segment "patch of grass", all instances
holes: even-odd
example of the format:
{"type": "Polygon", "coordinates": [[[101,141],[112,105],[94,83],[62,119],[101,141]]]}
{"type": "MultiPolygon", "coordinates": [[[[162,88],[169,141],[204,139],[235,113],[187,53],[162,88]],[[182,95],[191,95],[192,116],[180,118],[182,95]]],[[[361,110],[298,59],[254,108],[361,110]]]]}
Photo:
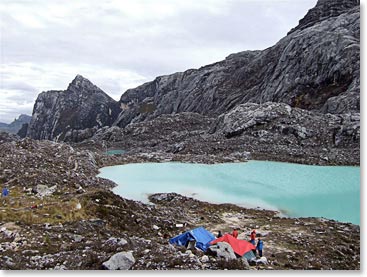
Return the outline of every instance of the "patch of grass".
{"type": "Polygon", "coordinates": [[[28,224],[37,224],[48,223],[53,224],[69,222],[85,219],[89,219],[85,201],[82,203],[76,198],[68,198],[71,196],[66,196],[62,199],[56,195],[52,195],[41,199],[32,194],[27,193],[15,188],[11,190],[10,196],[2,200],[0,208],[1,211],[0,216],[0,220],[6,222],[12,222],[17,221],[28,224]],[[81,204],[81,208],[77,210],[77,204],[81,204]]]}

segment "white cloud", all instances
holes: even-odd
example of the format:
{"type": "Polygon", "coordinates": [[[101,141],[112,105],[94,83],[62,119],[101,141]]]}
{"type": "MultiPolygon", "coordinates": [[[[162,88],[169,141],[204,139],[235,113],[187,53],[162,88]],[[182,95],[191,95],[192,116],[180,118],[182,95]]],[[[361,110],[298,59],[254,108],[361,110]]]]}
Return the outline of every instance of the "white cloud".
{"type": "Polygon", "coordinates": [[[252,49],[263,49],[274,44],[281,38],[316,4],[316,0],[264,0],[260,1],[248,0],[107,0],[75,0],[71,1],[57,0],[50,1],[44,0],[1,0],[0,5],[1,27],[1,69],[0,121],[4,121],[5,107],[12,107],[16,113],[20,104],[18,100],[23,93],[26,105],[21,108],[31,107],[38,93],[44,90],[57,89],[65,89],[76,74],[81,74],[103,89],[113,98],[118,99],[124,91],[150,80],[157,76],[199,67],[223,59],[231,53],[252,49]]]}

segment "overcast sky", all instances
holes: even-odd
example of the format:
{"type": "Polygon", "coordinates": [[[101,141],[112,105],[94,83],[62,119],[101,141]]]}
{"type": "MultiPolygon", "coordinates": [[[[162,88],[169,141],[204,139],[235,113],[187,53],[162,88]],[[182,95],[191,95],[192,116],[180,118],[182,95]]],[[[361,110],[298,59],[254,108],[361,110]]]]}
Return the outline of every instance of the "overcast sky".
{"type": "Polygon", "coordinates": [[[59,0],[0,0],[1,75],[0,100],[0,122],[9,123],[22,113],[31,115],[35,99],[40,92],[53,89],[64,90],[77,74],[83,75],[116,100],[129,88],[133,88],[158,76],[198,67],[224,59],[229,54],[246,50],[260,50],[272,46],[286,34],[316,4],[317,0],[75,0],[71,1],[59,0]]]}

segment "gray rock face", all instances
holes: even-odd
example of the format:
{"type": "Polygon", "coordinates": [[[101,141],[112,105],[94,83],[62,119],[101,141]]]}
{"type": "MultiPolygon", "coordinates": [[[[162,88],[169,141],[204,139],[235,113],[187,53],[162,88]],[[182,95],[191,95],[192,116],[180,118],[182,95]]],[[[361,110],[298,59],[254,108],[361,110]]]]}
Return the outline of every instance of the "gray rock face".
{"type": "Polygon", "coordinates": [[[360,108],[359,92],[360,82],[360,15],[358,1],[341,1],[320,0],[316,7],[310,11],[297,27],[275,45],[262,51],[246,51],[230,55],[225,60],[195,70],[191,69],[187,71],[159,77],[153,81],[127,91],[121,96],[120,102],[122,110],[114,124],[123,127],[129,124],[152,119],[164,114],[173,114],[183,112],[194,112],[210,116],[216,116],[228,111],[239,104],[250,102],[260,103],[269,102],[282,102],[294,107],[310,110],[316,110],[325,113],[335,113],[358,112],[360,108]]]}
{"type": "Polygon", "coordinates": [[[109,270],[127,270],[131,268],[131,267],[135,262],[135,260],[131,252],[121,252],[114,254],[109,260],[103,263],[103,267],[109,270]]]}
{"type": "Polygon", "coordinates": [[[217,120],[212,126],[210,133],[220,132],[227,138],[242,135],[250,135],[271,142],[276,143],[291,137],[297,140],[299,145],[305,146],[309,141],[315,146],[343,147],[359,149],[360,137],[360,113],[348,114],[341,114],[337,115],[317,113],[295,108],[291,108],[288,104],[267,102],[262,105],[251,103],[241,104],[229,112],[219,116],[217,120]]]}
{"type": "Polygon", "coordinates": [[[111,125],[113,121],[116,117],[120,110],[118,103],[111,98],[100,89],[82,76],[78,75],[72,82],[65,91],[49,91],[41,93],[36,100],[33,111],[32,119],[28,128],[27,136],[36,139],[47,139],[52,140],[56,139],[63,140],[67,139],[71,141],[78,141],[86,138],[85,134],[78,133],[78,131],[90,128],[98,128],[111,125]]]}
{"type": "Polygon", "coordinates": [[[343,13],[347,10],[355,7],[360,4],[360,0],[332,0],[334,1],[326,0],[318,0],[317,4],[314,8],[310,9],[304,18],[299,21],[299,25],[291,30],[289,33],[293,32],[296,30],[304,29],[315,24],[316,23],[329,18],[338,16],[343,13]]]}
{"type": "Polygon", "coordinates": [[[238,144],[243,147],[251,141],[251,147],[258,149],[253,152],[261,152],[273,155],[281,155],[280,152],[284,150],[290,155],[310,157],[315,155],[319,156],[320,160],[343,160],[342,164],[347,161],[359,164],[358,163],[360,156],[359,152],[360,146],[360,113],[338,114],[340,115],[317,113],[296,108],[291,108],[288,104],[267,102],[262,105],[252,103],[248,103],[238,106],[229,112],[220,116],[212,126],[210,133],[222,135],[228,139],[233,139],[232,144],[238,144]],[[261,150],[261,144],[264,149],[265,150],[261,150]]]}

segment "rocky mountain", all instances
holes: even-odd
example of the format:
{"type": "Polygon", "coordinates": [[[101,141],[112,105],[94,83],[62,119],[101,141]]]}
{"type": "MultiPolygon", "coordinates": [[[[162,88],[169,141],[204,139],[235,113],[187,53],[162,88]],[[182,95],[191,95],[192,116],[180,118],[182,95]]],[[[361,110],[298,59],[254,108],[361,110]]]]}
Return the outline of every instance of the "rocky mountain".
{"type": "MultiPolygon", "coordinates": [[[[82,130],[88,128],[97,128],[111,125],[120,111],[119,104],[100,89],[82,76],[78,75],[69,85],[67,89],[63,91],[49,91],[39,94],[34,106],[32,118],[27,131],[27,136],[36,139],[46,139],[51,140],[55,139],[64,140],[68,137],[73,137],[75,131],[82,130]]],[[[78,140],[78,138],[73,139],[78,140]]]]}
{"type": "Polygon", "coordinates": [[[32,117],[28,115],[22,114],[19,117],[12,122],[8,124],[4,123],[0,123],[0,131],[2,131],[15,134],[22,128],[23,124],[27,124],[30,122],[32,117]]]}
{"type": "Polygon", "coordinates": [[[230,110],[237,105],[249,102],[261,103],[266,102],[282,102],[298,108],[319,111],[325,113],[333,113],[358,112],[360,108],[359,92],[360,88],[360,16],[359,1],[353,0],[319,0],[316,6],[308,12],[306,16],[300,20],[299,25],[293,29],[275,45],[262,51],[246,51],[228,56],[225,60],[197,69],[192,69],[170,75],[158,77],[153,81],[127,91],[121,96],[120,102],[122,110],[114,124],[123,128],[131,122],[138,122],[152,119],[163,114],[173,114],[183,112],[194,112],[211,116],[217,116],[230,110]]]}
{"type": "Polygon", "coordinates": [[[317,164],[359,164],[360,116],[360,18],[359,1],[351,0],[340,1],[320,0],[290,32],[274,46],[261,51],[246,51],[228,56],[225,60],[199,68],[160,77],[124,93],[118,103],[110,98],[92,83],[80,76],[71,83],[66,91],[53,91],[41,93],[36,102],[32,120],[28,129],[28,136],[37,139],[56,139],[73,143],[84,142],[82,147],[103,149],[103,145],[140,153],[152,152],[191,155],[181,159],[211,162],[212,158],[201,158],[207,155],[217,155],[216,161],[232,161],[247,158],[249,152],[253,158],[317,164]]]}

